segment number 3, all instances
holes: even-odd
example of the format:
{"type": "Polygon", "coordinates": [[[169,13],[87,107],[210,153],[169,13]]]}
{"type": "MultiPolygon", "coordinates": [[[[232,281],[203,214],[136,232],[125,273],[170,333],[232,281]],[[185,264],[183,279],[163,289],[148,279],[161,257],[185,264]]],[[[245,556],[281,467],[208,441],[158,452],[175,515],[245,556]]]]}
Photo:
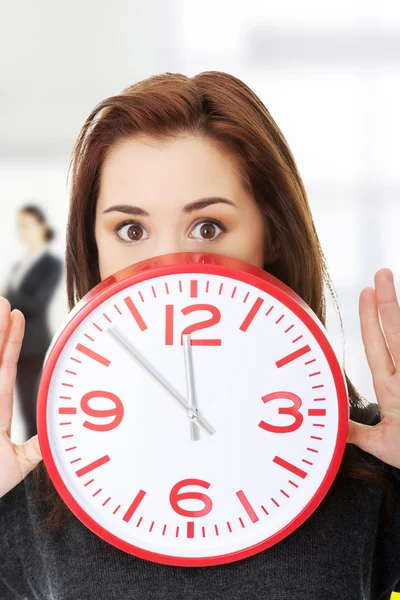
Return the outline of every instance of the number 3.
{"type": "Polygon", "coordinates": [[[274,433],[289,433],[297,430],[303,424],[303,416],[299,411],[302,404],[300,397],[293,393],[282,391],[280,392],[274,392],[262,397],[264,403],[277,399],[283,399],[290,400],[294,405],[290,407],[280,407],[278,410],[279,414],[286,414],[291,416],[295,419],[292,424],[285,426],[278,426],[272,425],[262,420],[259,422],[259,427],[267,431],[274,433]]]}

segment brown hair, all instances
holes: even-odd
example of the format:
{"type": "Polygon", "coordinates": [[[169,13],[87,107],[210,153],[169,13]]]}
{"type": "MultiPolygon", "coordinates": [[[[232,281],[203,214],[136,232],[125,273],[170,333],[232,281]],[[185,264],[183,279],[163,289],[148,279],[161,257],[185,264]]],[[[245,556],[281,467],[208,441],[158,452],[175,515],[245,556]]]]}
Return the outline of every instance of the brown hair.
{"type": "MultiPolygon", "coordinates": [[[[268,271],[294,290],[311,308],[325,324],[325,309],[324,284],[328,287],[338,309],[337,299],[331,282],[315,228],[304,187],[291,152],[280,130],[261,101],[243,82],[231,75],[220,72],[203,72],[191,78],[178,74],[157,75],[133,85],[118,95],[105,99],[97,105],[85,122],[73,151],[71,191],[66,253],[67,289],[70,309],[100,280],[97,249],[94,232],[95,213],[102,165],[109,150],[115,143],[138,134],[144,134],[158,140],[184,133],[206,138],[234,156],[239,165],[244,185],[261,208],[264,215],[267,239],[279,248],[279,256],[275,263],[268,265],[268,271]]],[[[47,529],[54,531],[72,515],[54,488],[42,463],[35,470],[35,480],[39,495],[48,507],[47,529]]],[[[348,444],[338,477],[353,477],[385,486],[378,469],[365,461],[355,446],[348,444]]],[[[346,376],[348,386],[351,419],[368,424],[374,414],[346,376]]]]}

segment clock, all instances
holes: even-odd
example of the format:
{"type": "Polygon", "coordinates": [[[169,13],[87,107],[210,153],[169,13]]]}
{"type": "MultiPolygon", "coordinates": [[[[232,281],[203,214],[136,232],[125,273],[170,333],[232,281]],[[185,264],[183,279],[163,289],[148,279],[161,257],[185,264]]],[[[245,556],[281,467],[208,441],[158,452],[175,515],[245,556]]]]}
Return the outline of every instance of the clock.
{"type": "Polygon", "coordinates": [[[336,476],[346,444],[349,409],[345,377],[322,324],[306,304],[291,289],[265,271],[241,261],[216,254],[180,253],[157,257],[125,268],[94,287],[75,307],[55,337],[47,355],[40,384],[37,413],[39,442],[47,471],[62,499],[81,522],[105,541],[130,554],[159,563],[182,566],[207,566],[237,561],[273,546],[298,528],[320,504],[336,476]]]}

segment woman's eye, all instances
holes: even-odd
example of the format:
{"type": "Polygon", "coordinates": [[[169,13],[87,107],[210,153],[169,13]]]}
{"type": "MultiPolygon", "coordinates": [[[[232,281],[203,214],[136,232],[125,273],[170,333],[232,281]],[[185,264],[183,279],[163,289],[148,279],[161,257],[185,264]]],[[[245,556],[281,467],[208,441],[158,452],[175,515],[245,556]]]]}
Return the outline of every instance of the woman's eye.
{"type": "Polygon", "coordinates": [[[147,239],[147,233],[143,227],[138,223],[130,223],[120,226],[117,230],[117,234],[120,239],[125,242],[132,242],[147,239]]]}
{"type": "Polygon", "coordinates": [[[222,225],[215,222],[209,221],[202,221],[195,226],[191,233],[191,237],[210,241],[215,240],[218,236],[226,230],[222,225]]]}

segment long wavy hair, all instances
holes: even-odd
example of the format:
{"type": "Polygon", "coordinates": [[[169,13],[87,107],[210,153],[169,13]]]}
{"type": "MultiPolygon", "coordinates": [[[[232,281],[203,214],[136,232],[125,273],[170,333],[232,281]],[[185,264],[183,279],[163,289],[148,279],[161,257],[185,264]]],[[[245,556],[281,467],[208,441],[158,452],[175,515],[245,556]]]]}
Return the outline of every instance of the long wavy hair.
{"type": "MultiPolygon", "coordinates": [[[[193,77],[168,73],[151,77],[126,88],[122,93],[104,100],[95,107],[84,124],[73,150],[70,172],[71,177],[69,218],[67,230],[66,261],[67,292],[70,310],[92,288],[100,282],[97,248],[94,231],[96,204],[99,193],[101,169],[108,152],[117,143],[140,134],[161,141],[183,133],[207,139],[235,158],[239,166],[243,184],[262,210],[268,243],[279,247],[279,256],[274,264],[268,264],[268,271],[294,290],[310,307],[324,324],[326,315],[325,286],[329,291],[339,312],[338,303],[314,224],[305,189],[288,145],[280,130],[261,100],[239,79],[226,73],[210,71],[201,73],[193,77]]],[[[33,476],[38,497],[46,506],[44,530],[55,532],[72,518],[72,514],[55,489],[42,462],[34,470],[33,476]]],[[[378,467],[368,463],[355,446],[348,445],[338,474],[340,478],[358,478],[384,487],[385,483],[378,467]]],[[[369,424],[373,415],[370,406],[359,394],[346,375],[349,397],[351,419],[369,424]]]]}

